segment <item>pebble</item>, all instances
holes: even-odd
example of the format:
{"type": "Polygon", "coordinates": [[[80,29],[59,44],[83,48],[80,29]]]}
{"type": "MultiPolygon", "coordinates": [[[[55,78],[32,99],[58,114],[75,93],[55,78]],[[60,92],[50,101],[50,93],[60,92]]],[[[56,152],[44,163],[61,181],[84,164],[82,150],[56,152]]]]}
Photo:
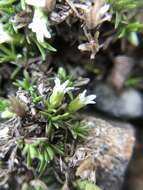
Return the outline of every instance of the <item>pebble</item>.
{"type": "Polygon", "coordinates": [[[95,107],[99,110],[104,112],[108,114],[109,115],[119,118],[123,118],[132,119],[142,117],[143,113],[143,98],[140,92],[132,88],[129,88],[124,90],[120,93],[118,93],[110,86],[106,84],[100,83],[101,84],[96,85],[93,91],[94,95],[95,93],[97,97],[96,99],[96,103],[95,107]]]}

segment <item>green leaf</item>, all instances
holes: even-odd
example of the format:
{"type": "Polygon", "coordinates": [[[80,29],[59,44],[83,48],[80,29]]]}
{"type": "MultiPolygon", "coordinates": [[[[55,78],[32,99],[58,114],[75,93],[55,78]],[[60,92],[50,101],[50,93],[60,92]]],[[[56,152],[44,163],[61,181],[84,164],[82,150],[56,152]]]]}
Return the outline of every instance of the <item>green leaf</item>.
{"type": "Polygon", "coordinates": [[[42,100],[42,96],[35,96],[37,97],[33,98],[33,103],[37,103],[42,100]]]}
{"type": "Polygon", "coordinates": [[[31,167],[32,163],[32,160],[29,149],[28,148],[27,159],[27,166],[30,167],[31,167]]]}
{"type": "Polygon", "coordinates": [[[46,56],[46,52],[44,48],[42,47],[40,43],[35,40],[35,42],[41,54],[43,60],[45,60],[46,56]]]}
{"type": "Polygon", "coordinates": [[[68,118],[69,117],[69,113],[65,113],[61,115],[59,115],[52,117],[52,121],[63,120],[68,118]]]}
{"type": "Polygon", "coordinates": [[[1,112],[5,111],[8,107],[9,103],[7,100],[1,99],[0,100],[0,112],[1,112]]]}
{"type": "Polygon", "coordinates": [[[102,189],[98,187],[98,186],[91,182],[87,180],[78,180],[75,182],[75,186],[80,190],[102,190],[102,189]]]}
{"type": "Polygon", "coordinates": [[[125,83],[126,86],[133,86],[134,87],[138,85],[142,80],[142,78],[138,77],[134,78],[129,78],[125,83]]]}
{"type": "Polygon", "coordinates": [[[18,87],[20,87],[25,90],[28,91],[29,91],[29,90],[31,86],[30,82],[25,78],[22,80],[16,80],[15,84],[14,82],[13,84],[18,87]]]}
{"type": "Polygon", "coordinates": [[[69,128],[69,129],[72,134],[74,139],[80,138],[84,139],[86,136],[89,130],[87,127],[88,126],[85,126],[79,122],[77,122],[70,127],[69,128]]]}
{"type": "Polygon", "coordinates": [[[53,52],[54,52],[58,51],[52,46],[48,43],[46,43],[46,45],[47,49],[53,52]]]}
{"type": "Polygon", "coordinates": [[[121,20],[121,15],[117,12],[116,11],[115,22],[115,29],[117,29],[121,20]]]}
{"type": "Polygon", "coordinates": [[[45,150],[43,153],[45,161],[48,163],[50,160],[48,152],[45,150]]]}
{"type": "Polygon", "coordinates": [[[0,7],[6,6],[11,4],[17,1],[18,0],[1,0],[0,3],[0,7]]]}
{"type": "Polygon", "coordinates": [[[41,174],[45,171],[47,164],[46,159],[45,161],[45,156],[41,153],[39,153],[39,155],[38,159],[40,160],[39,169],[40,174],[41,174]]]}
{"type": "Polygon", "coordinates": [[[139,44],[139,40],[137,34],[138,33],[132,32],[128,35],[128,39],[131,44],[135,46],[138,46],[139,44]]]}
{"type": "Polygon", "coordinates": [[[66,80],[66,75],[67,77],[65,69],[62,67],[61,66],[58,70],[58,75],[59,79],[64,80],[66,80]]]}
{"type": "Polygon", "coordinates": [[[46,150],[49,156],[50,160],[54,160],[53,159],[55,155],[54,151],[53,150],[49,145],[48,147],[47,145],[46,150]]]}
{"type": "Polygon", "coordinates": [[[35,145],[32,144],[30,145],[29,146],[30,157],[33,159],[37,157],[38,155],[38,151],[36,150],[37,148],[33,146],[35,145]]]}
{"type": "Polygon", "coordinates": [[[59,124],[55,122],[54,121],[53,126],[57,129],[59,129],[59,124]]]}
{"type": "Polygon", "coordinates": [[[57,145],[51,145],[51,146],[56,152],[57,153],[61,155],[64,155],[64,145],[63,144],[59,144],[57,145]]]}
{"type": "Polygon", "coordinates": [[[24,148],[22,152],[23,155],[26,155],[28,153],[29,149],[29,144],[25,144],[24,148]]]}
{"type": "Polygon", "coordinates": [[[85,190],[101,190],[99,187],[94,184],[90,183],[87,183],[86,186],[85,190]]]}

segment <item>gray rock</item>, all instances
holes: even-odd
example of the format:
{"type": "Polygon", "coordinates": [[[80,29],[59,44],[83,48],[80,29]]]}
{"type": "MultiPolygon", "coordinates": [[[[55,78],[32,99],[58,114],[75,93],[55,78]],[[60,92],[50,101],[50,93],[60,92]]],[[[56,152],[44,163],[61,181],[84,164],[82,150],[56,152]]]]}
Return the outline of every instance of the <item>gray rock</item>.
{"type": "Polygon", "coordinates": [[[120,123],[107,121],[100,119],[92,117],[87,117],[86,123],[91,129],[88,137],[85,143],[77,147],[76,151],[72,158],[70,158],[69,163],[70,168],[76,168],[76,175],[81,177],[81,178],[90,180],[97,183],[103,190],[121,190],[122,185],[124,180],[124,175],[129,162],[131,158],[135,142],[135,137],[134,128],[130,124],[124,123],[120,123]]]}
{"type": "Polygon", "coordinates": [[[109,114],[116,117],[130,118],[134,118],[141,117],[143,114],[143,99],[140,93],[136,90],[131,88],[127,89],[126,89],[122,92],[120,94],[116,92],[116,91],[106,84],[99,84],[95,87],[94,92],[97,96],[96,103],[96,108],[109,114]]]}

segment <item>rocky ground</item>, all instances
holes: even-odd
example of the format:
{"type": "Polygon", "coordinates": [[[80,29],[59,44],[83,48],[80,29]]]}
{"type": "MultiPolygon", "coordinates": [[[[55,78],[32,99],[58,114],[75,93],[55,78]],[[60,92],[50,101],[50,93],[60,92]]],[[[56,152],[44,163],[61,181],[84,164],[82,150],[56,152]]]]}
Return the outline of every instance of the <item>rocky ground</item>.
{"type": "MultiPolygon", "coordinates": [[[[31,145],[35,139],[42,137],[55,145],[63,143],[66,149],[64,157],[58,156],[48,162],[52,163],[44,176],[44,180],[51,175],[50,181],[49,190],[58,190],[63,186],[62,190],[77,190],[75,184],[71,182],[77,179],[85,179],[97,185],[96,189],[109,190],[143,190],[143,156],[142,152],[143,146],[143,132],[142,128],[143,122],[143,50],[142,39],[143,33],[139,30],[143,27],[138,23],[143,21],[142,14],[142,7],[138,6],[136,10],[129,6],[124,8],[125,1],[73,0],[57,0],[43,1],[47,4],[40,4],[40,10],[32,4],[34,1],[27,0],[26,9],[22,8],[22,12],[18,12],[20,8],[19,2],[15,0],[16,12],[11,15],[3,16],[3,9],[0,1],[0,16],[3,17],[3,24],[10,21],[14,25],[19,38],[19,42],[18,46],[14,44],[9,47],[15,50],[16,58],[2,57],[8,47],[7,41],[5,46],[0,45],[0,50],[4,51],[0,57],[0,62],[5,64],[0,65],[0,96],[2,100],[9,99],[12,108],[10,112],[17,114],[11,119],[4,119],[3,111],[0,115],[0,190],[30,190],[28,184],[34,187],[41,182],[44,190],[48,189],[41,181],[41,177],[36,169],[38,161],[34,160],[31,166],[27,167],[26,160],[20,146],[17,142],[27,142],[31,145]],[[86,89],[89,94],[96,95],[96,104],[90,105],[77,114],[77,118],[88,127],[84,141],[77,141],[73,130],[69,136],[68,131],[76,119],[71,117],[66,123],[67,115],[63,115],[69,110],[70,101],[73,100],[73,94],[67,93],[68,97],[60,97],[63,102],[56,107],[50,107],[50,99],[54,85],[54,79],[59,68],[63,67],[66,72],[62,71],[59,75],[63,83],[66,81],[71,82],[68,87],[72,89],[71,84],[75,85],[75,95],[77,95],[77,91],[86,89]],[[38,37],[33,28],[33,32],[29,27],[36,11],[36,9],[42,11],[39,19],[46,18],[46,34],[40,43],[38,37]],[[26,76],[33,84],[26,89],[22,89],[22,81],[26,80],[26,76]],[[61,133],[57,130],[53,131],[47,130],[47,126],[51,126],[51,120],[58,130],[58,125],[62,126],[61,133]],[[35,92],[38,93],[38,102],[35,96],[35,92]],[[13,84],[17,82],[19,84],[18,88],[13,84]],[[70,141],[72,133],[74,138],[70,141]],[[44,111],[48,106],[49,110],[44,111]],[[123,3],[122,8],[118,8],[123,3]],[[47,41],[44,39],[48,36],[47,41]],[[15,49],[11,46],[15,45],[15,49]],[[73,81],[76,77],[77,81],[73,81]]],[[[134,3],[129,0],[132,6],[134,3]]],[[[93,99],[89,101],[93,104],[93,99]]],[[[43,140],[39,146],[41,148],[43,140]]],[[[75,131],[80,134],[81,131],[75,131]]],[[[41,157],[38,160],[43,161],[41,157]]],[[[27,84],[27,80],[23,85],[27,84]]],[[[35,158],[35,153],[32,152],[35,158]]]]}

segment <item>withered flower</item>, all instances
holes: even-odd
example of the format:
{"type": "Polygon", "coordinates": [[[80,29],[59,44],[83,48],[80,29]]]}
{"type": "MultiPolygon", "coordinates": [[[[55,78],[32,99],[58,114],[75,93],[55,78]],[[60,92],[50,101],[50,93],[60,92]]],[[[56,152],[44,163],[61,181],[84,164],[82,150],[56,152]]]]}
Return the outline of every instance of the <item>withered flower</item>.
{"type": "Polygon", "coordinates": [[[111,15],[112,14],[108,13],[110,6],[110,4],[105,3],[105,0],[96,0],[95,2],[94,0],[94,5],[86,11],[85,12],[85,17],[86,27],[87,25],[88,29],[92,29],[96,27],[98,25],[104,22],[105,21],[110,21],[111,19],[111,15]]]}
{"type": "Polygon", "coordinates": [[[21,102],[20,101],[17,97],[13,96],[11,96],[9,97],[10,105],[10,111],[15,113],[17,115],[21,117],[24,117],[26,114],[27,108],[25,104],[21,102]]]}

